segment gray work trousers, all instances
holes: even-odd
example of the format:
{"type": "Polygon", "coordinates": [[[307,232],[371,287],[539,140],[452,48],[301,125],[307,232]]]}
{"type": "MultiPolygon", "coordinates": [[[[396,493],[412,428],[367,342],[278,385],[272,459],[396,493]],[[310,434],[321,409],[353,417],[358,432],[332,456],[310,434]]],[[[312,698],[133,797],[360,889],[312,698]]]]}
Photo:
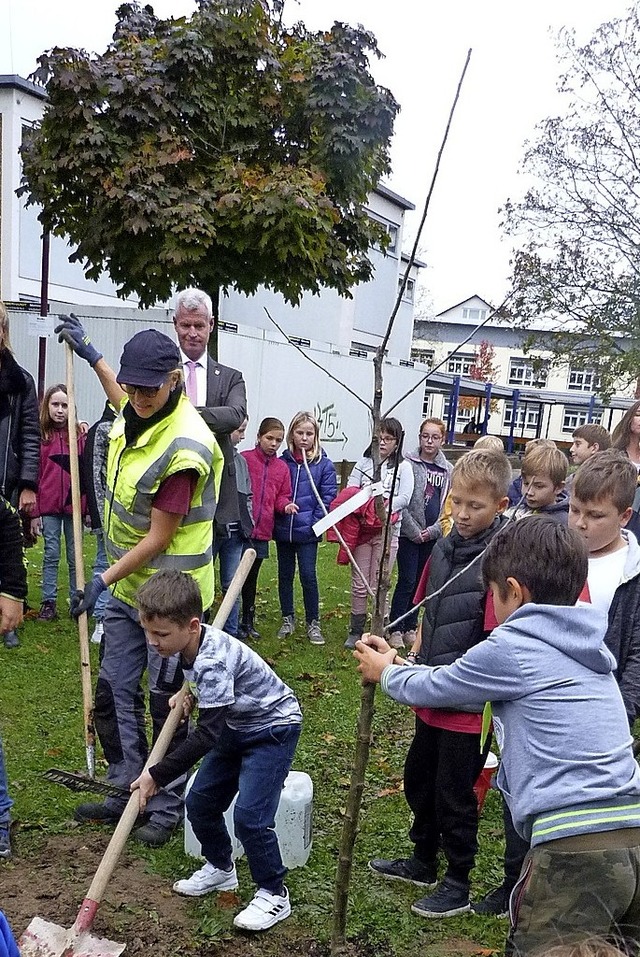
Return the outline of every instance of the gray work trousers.
{"type": "MultiPolygon", "coordinates": [[[[111,596],[105,610],[103,643],[101,649],[101,663],[96,689],[94,718],[96,730],[106,759],[109,765],[107,780],[127,788],[140,774],[148,755],[148,745],[145,724],[145,701],[141,681],[145,668],[148,672],[149,704],[155,740],[169,711],[168,700],[183,684],[183,675],[178,656],[163,658],[147,645],[136,609],[111,596]]],[[[186,776],[182,776],[165,787],[147,803],[147,810],[153,823],[170,828],[177,825],[182,816],[183,806],[182,792],[186,776]]],[[[108,797],[104,804],[116,811],[122,811],[126,799],[108,797]]],[[[186,722],[177,731],[169,750],[186,737],[188,729],[186,722]]]]}

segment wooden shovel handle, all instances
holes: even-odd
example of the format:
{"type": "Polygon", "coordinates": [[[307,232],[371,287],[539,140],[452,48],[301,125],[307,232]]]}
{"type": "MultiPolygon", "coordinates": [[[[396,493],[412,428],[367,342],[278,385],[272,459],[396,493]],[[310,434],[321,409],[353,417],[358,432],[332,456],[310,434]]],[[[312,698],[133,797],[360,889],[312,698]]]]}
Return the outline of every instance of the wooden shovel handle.
{"type": "MultiPolygon", "coordinates": [[[[86,898],[80,910],[74,926],[77,932],[88,929],[95,913],[96,907],[89,906],[92,901],[94,905],[100,902],[131,830],[139,814],[139,793],[136,789],[131,795],[94,877],[86,898]]],[[[175,706],[170,712],[145,764],[145,770],[159,762],[164,756],[183,715],[183,703],[188,687],[186,681],[178,695],[175,706]]],[[[213,620],[213,626],[219,628],[223,627],[233,606],[238,598],[247,575],[256,557],[256,552],[249,548],[244,554],[227,592],[213,620]]]]}
{"type": "MultiPolygon", "coordinates": [[[[66,381],[68,405],[68,429],[69,439],[74,553],[76,570],[76,587],[84,590],[85,582],[84,570],[82,513],[77,432],[77,422],[74,379],[73,351],[67,342],[65,346],[66,358],[66,381]]],[[[93,695],[89,649],[88,620],[87,614],[83,613],[78,620],[81,667],[81,679],[83,706],[85,742],[87,769],[90,777],[95,777],[95,732],[93,714],[93,695]]]]}

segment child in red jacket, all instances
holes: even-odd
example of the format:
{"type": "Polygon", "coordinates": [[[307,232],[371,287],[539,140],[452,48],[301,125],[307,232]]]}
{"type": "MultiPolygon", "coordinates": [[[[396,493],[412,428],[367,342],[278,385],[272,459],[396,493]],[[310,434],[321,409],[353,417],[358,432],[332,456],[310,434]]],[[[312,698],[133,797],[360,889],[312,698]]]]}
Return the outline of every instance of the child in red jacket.
{"type": "MultiPolygon", "coordinates": [[[[36,504],[32,521],[32,533],[43,535],[44,545],[42,599],[38,621],[51,621],[57,617],[58,570],[60,558],[61,535],[64,530],[65,546],[69,575],[70,596],[76,591],[76,572],[74,550],[70,463],[70,452],[67,428],[68,418],[68,399],[65,384],[56,384],[47,390],[42,402],[40,412],[41,441],[40,460],[40,478],[36,504]]],[[[80,456],[84,449],[85,435],[78,429],[78,451],[80,456]]],[[[84,516],[86,508],[83,496],[82,511],[84,516]]]]}
{"type": "Polygon", "coordinates": [[[285,462],[277,457],[277,452],[283,441],[285,431],[283,423],[278,418],[266,417],[260,424],[254,449],[241,453],[247,462],[251,481],[254,528],[252,539],[246,546],[256,549],[256,559],[242,588],[242,619],[238,631],[238,637],[243,640],[249,637],[256,639],[261,637],[254,626],[256,590],[259,572],[262,563],[269,553],[269,541],[273,536],[275,514],[293,514],[298,508],[292,501],[292,490],[289,470],[285,462]]]}

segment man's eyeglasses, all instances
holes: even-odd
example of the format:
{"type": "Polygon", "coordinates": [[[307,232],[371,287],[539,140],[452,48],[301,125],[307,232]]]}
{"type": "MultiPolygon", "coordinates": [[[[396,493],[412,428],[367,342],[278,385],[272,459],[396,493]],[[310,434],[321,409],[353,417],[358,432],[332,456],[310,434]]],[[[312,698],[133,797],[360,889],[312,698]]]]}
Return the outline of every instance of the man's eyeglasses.
{"type": "Polygon", "coordinates": [[[157,387],[150,387],[122,384],[121,387],[128,396],[132,396],[137,392],[143,397],[148,398],[152,398],[156,396],[162,387],[162,385],[157,387]]]}

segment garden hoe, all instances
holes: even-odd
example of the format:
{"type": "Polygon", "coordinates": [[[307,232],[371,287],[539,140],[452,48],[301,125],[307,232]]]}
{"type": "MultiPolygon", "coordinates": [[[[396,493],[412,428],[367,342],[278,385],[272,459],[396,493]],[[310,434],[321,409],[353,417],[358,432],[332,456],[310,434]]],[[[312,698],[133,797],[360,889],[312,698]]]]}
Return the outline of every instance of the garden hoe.
{"type": "MultiPolygon", "coordinates": [[[[72,928],[68,929],[38,917],[34,917],[20,939],[19,945],[21,957],[117,957],[124,951],[126,944],[92,936],[90,930],[107,885],[112,875],[122,850],[139,814],[139,795],[137,791],[132,793],[107,848],[72,928]]],[[[182,703],[189,687],[185,684],[179,693],[177,704],[171,711],[152,749],[144,768],[152,766],[162,759],[182,717],[182,703]]],[[[255,558],[255,551],[249,549],[244,555],[228,590],[213,621],[215,627],[222,628],[240,592],[249,570],[255,558]]]]}

